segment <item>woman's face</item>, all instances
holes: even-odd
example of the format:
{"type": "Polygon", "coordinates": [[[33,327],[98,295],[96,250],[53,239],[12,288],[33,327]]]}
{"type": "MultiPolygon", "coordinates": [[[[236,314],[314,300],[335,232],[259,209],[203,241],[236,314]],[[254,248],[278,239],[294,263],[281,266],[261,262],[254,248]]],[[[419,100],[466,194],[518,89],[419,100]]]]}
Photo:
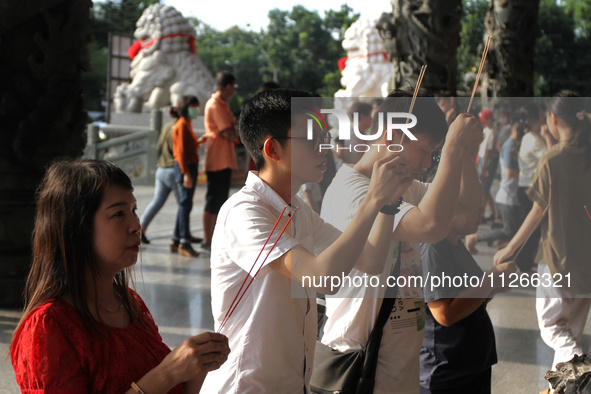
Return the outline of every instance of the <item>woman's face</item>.
{"type": "Polygon", "coordinates": [[[188,114],[189,118],[193,119],[197,118],[199,111],[199,106],[197,105],[192,105],[188,107],[188,114]]]}
{"type": "Polygon", "coordinates": [[[546,116],[546,122],[548,129],[552,135],[556,140],[560,140],[560,136],[558,132],[558,130],[556,126],[556,119],[557,121],[555,114],[551,112],[548,112],[546,116]]]}
{"type": "Polygon", "coordinates": [[[93,255],[101,273],[112,276],[126,268],[136,263],[140,245],[140,227],[139,219],[136,213],[137,207],[135,197],[131,191],[119,185],[109,185],[103,193],[102,200],[94,216],[92,233],[93,255]]]}

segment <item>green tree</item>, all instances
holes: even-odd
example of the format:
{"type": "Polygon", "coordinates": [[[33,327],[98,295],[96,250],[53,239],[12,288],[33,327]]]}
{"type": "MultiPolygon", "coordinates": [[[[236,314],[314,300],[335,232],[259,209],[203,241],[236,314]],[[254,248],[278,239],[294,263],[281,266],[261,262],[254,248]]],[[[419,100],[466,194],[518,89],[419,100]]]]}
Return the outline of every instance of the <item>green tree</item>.
{"type": "MultiPolygon", "coordinates": [[[[478,46],[481,44],[485,29],[484,22],[489,4],[488,0],[465,0],[463,6],[462,29],[460,33],[460,38],[461,42],[457,52],[458,68],[458,81],[462,81],[464,75],[470,72],[475,72],[478,66],[480,60],[478,56],[478,46]]],[[[468,88],[460,86],[461,91],[468,88]]]]}
{"type": "Polygon", "coordinates": [[[277,9],[271,10],[268,15],[270,22],[268,27],[263,34],[262,46],[263,52],[268,60],[268,65],[262,69],[265,75],[271,75],[274,71],[278,76],[279,82],[283,87],[306,89],[324,95],[332,95],[340,86],[338,82],[340,75],[337,63],[339,58],[346,55],[340,44],[346,28],[359,16],[352,13],[352,9],[347,6],[342,6],[340,11],[329,11],[324,19],[320,17],[318,13],[310,11],[300,5],[295,5],[291,11],[284,11],[277,9]]]}
{"type": "Polygon", "coordinates": [[[559,0],[558,3],[565,6],[565,10],[572,13],[575,23],[575,33],[579,36],[588,37],[591,33],[591,0],[559,0]]]}
{"type": "Polygon", "coordinates": [[[107,0],[105,1],[96,1],[90,15],[93,38],[89,46],[90,63],[91,67],[89,71],[82,74],[81,84],[86,98],[86,106],[88,110],[102,110],[102,101],[105,97],[108,60],[108,32],[132,35],[135,29],[135,24],[145,9],[151,4],[160,3],[160,0],[107,0]]]}
{"type": "Polygon", "coordinates": [[[99,23],[100,30],[95,31],[95,36],[101,45],[107,46],[108,32],[115,33],[133,35],[137,21],[145,10],[149,5],[160,3],[160,0],[108,0],[100,2],[96,2],[94,9],[94,20],[99,23]]]}
{"type": "Polygon", "coordinates": [[[591,39],[581,29],[581,20],[576,17],[576,9],[568,5],[557,3],[553,0],[541,0],[540,5],[539,23],[540,31],[536,47],[537,51],[535,62],[536,78],[535,91],[536,95],[545,96],[550,96],[562,89],[572,89],[585,96],[591,95],[591,72],[588,66],[591,62],[591,39]]]}
{"type": "Polygon", "coordinates": [[[261,39],[261,34],[256,32],[244,30],[235,26],[223,32],[219,32],[196,18],[189,18],[190,23],[195,27],[195,33],[199,56],[212,73],[223,70],[233,72],[238,80],[237,94],[244,96],[250,95],[257,91],[262,82],[261,65],[265,60],[262,56],[259,47],[261,39]]]}
{"type": "Polygon", "coordinates": [[[101,110],[102,106],[101,100],[105,98],[106,90],[106,77],[108,58],[107,48],[100,46],[96,40],[93,40],[88,46],[90,58],[90,68],[87,72],[83,72],[81,76],[81,85],[85,93],[85,104],[87,109],[97,111],[101,110]]]}

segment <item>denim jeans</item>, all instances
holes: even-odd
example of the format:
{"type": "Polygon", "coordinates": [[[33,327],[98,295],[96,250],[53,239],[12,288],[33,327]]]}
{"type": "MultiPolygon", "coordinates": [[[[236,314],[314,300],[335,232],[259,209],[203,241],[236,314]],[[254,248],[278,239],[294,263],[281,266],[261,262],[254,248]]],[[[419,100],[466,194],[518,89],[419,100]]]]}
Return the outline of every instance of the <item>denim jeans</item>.
{"type": "Polygon", "coordinates": [[[174,176],[174,168],[172,167],[164,168],[158,167],[155,176],[155,188],[153,200],[150,203],[146,209],[140,220],[141,225],[143,228],[147,228],[155,216],[163,206],[172,191],[178,204],[179,197],[178,186],[174,176]]]}
{"type": "Polygon", "coordinates": [[[174,167],[174,173],[176,182],[177,182],[179,194],[179,210],[172,240],[179,241],[184,244],[190,243],[190,215],[193,204],[193,198],[196,185],[197,175],[197,165],[193,163],[188,163],[188,167],[193,183],[193,188],[187,188],[183,186],[183,175],[181,172],[179,164],[175,160],[174,167]]]}

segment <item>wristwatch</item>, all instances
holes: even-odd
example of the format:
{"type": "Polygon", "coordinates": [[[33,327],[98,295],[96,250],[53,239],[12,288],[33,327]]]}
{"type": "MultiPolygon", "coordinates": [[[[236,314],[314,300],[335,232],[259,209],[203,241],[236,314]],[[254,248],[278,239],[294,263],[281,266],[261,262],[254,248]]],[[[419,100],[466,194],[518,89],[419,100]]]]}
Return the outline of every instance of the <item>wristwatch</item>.
{"type": "Polygon", "coordinates": [[[385,214],[388,215],[395,215],[399,212],[399,208],[403,200],[401,196],[397,204],[389,205],[391,204],[385,204],[380,210],[380,212],[385,214]]]}

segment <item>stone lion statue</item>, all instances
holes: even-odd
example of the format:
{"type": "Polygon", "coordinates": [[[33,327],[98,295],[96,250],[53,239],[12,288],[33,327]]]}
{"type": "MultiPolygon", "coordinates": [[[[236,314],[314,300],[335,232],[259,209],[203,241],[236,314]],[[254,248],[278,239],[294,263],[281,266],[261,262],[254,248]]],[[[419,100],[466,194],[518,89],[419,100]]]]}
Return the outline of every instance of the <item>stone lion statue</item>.
{"type": "Polygon", "coordinates": [[[567,362],[558,363],[556,367],[556,371],[548,371],[545,377],[550,383],[553,389],[556,394],[591,394],[591,362],[586,355],[579,356],[575,355],[572,359],[567,362]]]}
{"type": "Polygon", "coordinates": [[[137,22],[134,35],[137,40],[128,50],[131,60],[130,69],[131,83],[119,85],[114,95],[115,112],[140,112],[161,108],[167,105],[176,103],[179,97],[185,95],[195,95],[204,106],[215,86],[215,80],[197,55],[193,30],[187,19],[173,7],[155,3],[146,8],[137,22]]]}
{"type": "Polygon", "coordinates": [[[376,27],[377,21],[370,19],[359,19],[346,30],[342,46],[347,52],[347,58],[340,59],[339,66],[342,71],[341,83],[345,88],[336,92],[334,97],[383,97],[387,95],[388,81],[392,72],[392,63],[388,60],[388,56],[385,51],[383,41],[376,27]]]}

